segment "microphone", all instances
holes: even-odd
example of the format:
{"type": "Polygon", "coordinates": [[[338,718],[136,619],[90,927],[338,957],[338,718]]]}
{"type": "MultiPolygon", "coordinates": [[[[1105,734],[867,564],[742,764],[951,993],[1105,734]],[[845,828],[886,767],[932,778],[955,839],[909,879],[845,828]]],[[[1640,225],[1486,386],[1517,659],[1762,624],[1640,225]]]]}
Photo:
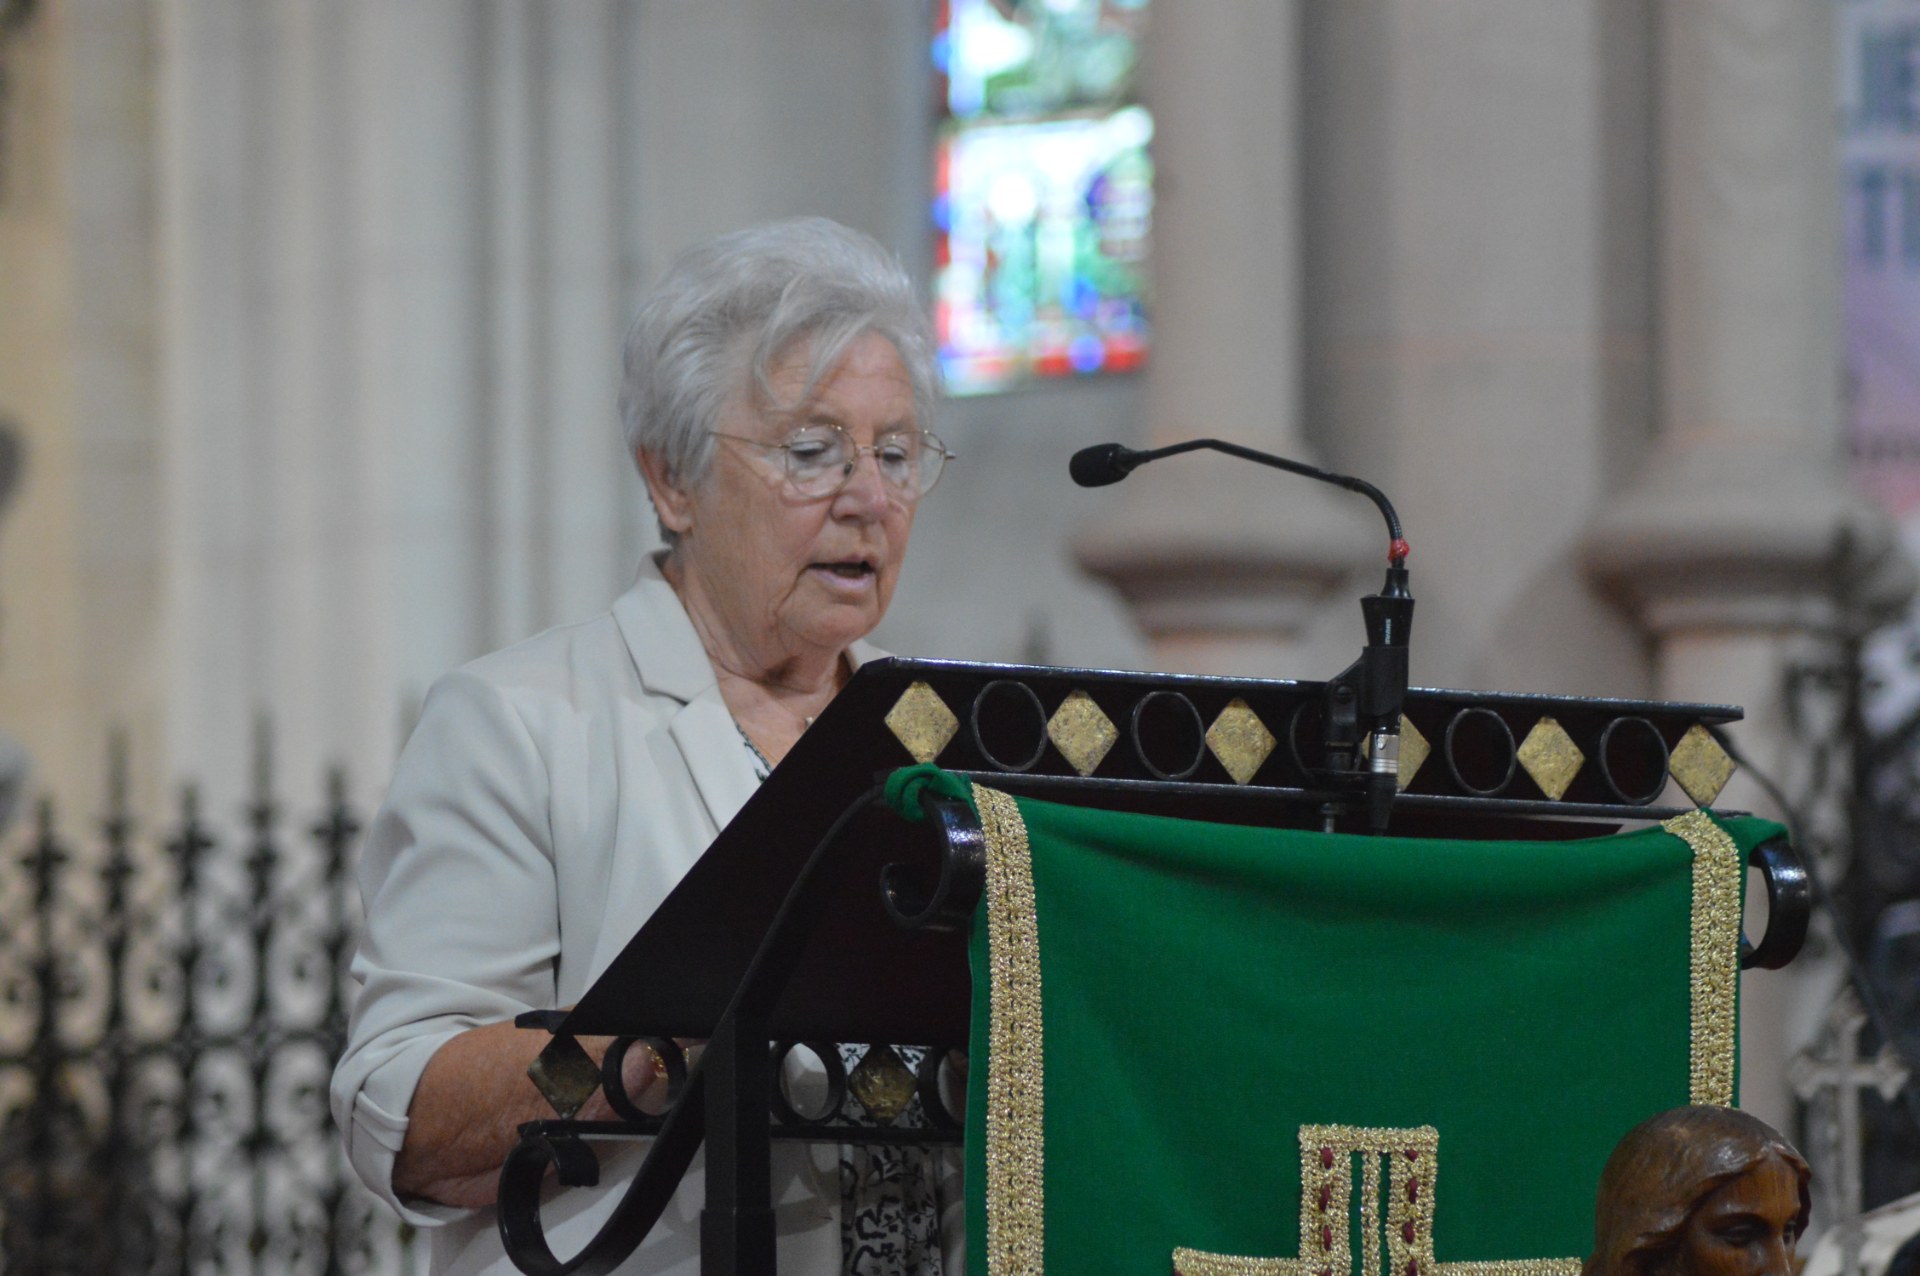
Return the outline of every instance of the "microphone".
{"type": "MultiPolygon", "coordinates": [[[[1198,449],[1214,450],[1338,486],[1367,496],[1382,514],[1390,537],[1387,579],[1380,592],[1361,599],[1367,642],[1359,660],[1327,682],[1323,696],[1326,772],[1337,782],[1364,794],[1368,825],[1375,834],[1384,833],[1397,787],[1399,726],[1409,676],[1408,639],[1413,607],[1405,561],[1410,551],[1396,511],[1380,489],[1363,480],[1216,439],[1196,439],[1142,452],[1112,442],[1081,449],[1070,458],[1069,474],[1080,487],[1101,487],[1121,481],[1143,463],[1198,449]]],[[[1326,829],[1333,832],[1334,807],[1329,807],[1326,829]]]]}
{"type": "Polygon", "coordinates": [[[1074,482],[1083,487],[1102,487],[1121,481],[1141,463],[1143,454],[1116,443],[1105,443],[1085,448],[1075,453],[1070,459],[1069,472],[1074,482]]]}
{"type": "Polygon", "coordinates": [[[1376,505],[1387,525],[1390,541],[1388,558],[1390,567],[1402,568],[1411,546],[1404,540],[1398,515],[1384,494],[1376,486],[1360,479],[1221,440],[1213,439],[1194,439],[1156,449],[1135,450],[1116,443],[1102,443],[1079,450],[1069,460],[1069,474],[1082,487],[1107,486],[1120,481],[1141,465],[1169,456],[1206,448],[1310,478],[1365,495],[1376,505]]]}

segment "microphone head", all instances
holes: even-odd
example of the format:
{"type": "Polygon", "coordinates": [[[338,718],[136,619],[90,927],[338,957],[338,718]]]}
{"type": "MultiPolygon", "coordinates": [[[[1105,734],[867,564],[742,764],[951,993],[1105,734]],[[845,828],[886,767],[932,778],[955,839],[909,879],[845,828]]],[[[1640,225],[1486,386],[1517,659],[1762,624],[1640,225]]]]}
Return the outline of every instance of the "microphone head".
{"type": "Polygon", "coordinates": [[[1069,468],[1073,482],[1084,487],[1095,487],[1113,484],[1125,478],[1138,463],[1132,450],[1116,443],[1104,443],[1080,450],[1071,457],[1069,468]]]}

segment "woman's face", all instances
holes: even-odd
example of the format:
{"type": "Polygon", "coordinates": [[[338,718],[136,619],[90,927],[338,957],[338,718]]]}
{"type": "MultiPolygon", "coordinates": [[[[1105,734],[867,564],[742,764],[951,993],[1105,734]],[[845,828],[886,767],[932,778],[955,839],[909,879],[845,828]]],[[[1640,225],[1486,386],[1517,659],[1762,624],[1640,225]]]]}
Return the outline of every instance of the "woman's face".
{"type": "MultiPolygon", "coordinates": [[[[679,488],[646,457],[641,458],[663,522],[680,536],[674,557],[685,587],[707,603],[724,633],[709,636],[745,656],[768,662],[813,653],[837,653],[876,627],[891,600],[916,508],[889,492],[871,455],[862,455],[844,486],[830,497],[807,497],[790,490],[782,452],[719,438],[708,473],[694,489],[679,488]]],[[[890,340],[871,332],[855,340],[802,403],[810,351],[803,340],[770,368],[774,404],[761,404],[747,387],[730,396],[714,425],[715,433],[777,444],[803,424],[836,424],[863,446],[888,433],[919,428],[911,378],[890,340]]]]}
{"type": "Polygon", "coordinates": [[[1673,1266],[1687,1276],[1791,1276],[1800,1205],[1800,1184],[1797,1172],[1780,1157],[1769,1155],[1750,1171],[1717,1187],[1696,1209],[1681,1234],[1673,1266]]]}

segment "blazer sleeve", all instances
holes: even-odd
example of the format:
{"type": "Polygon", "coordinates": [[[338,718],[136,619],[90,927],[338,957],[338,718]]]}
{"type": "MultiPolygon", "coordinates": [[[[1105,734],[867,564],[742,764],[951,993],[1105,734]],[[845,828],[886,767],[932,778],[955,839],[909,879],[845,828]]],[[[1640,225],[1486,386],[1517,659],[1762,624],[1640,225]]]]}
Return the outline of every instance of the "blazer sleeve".
{"type": "Polygon", "coordinates": [[[436,681],[397,764],[389,796],[369,831],[358,870],[366,925],[350,970],[361,987],[351,1017],[348,1044],[331,1080],[331,1108],[353,1168],[370,1189],[416,1226],[434,1226],[467,1211],[395,1196],[392,1167],[407,1131],[410,1102],[427,1062],[443,1043],[465,1030],[554,1004],[560,939],[548,772],[534,734],[498,686],[467,669],[436,681]]]}

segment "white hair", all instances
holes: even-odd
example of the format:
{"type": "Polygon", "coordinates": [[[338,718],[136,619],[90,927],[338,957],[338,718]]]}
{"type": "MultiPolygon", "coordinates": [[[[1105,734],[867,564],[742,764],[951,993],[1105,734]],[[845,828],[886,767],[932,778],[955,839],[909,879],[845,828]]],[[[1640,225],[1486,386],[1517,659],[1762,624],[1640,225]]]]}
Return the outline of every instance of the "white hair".
{"type": "Polygon", "coordinates": [[[857,338],[872,332],[891,341],[911,379],[919,428],[930,429],[939,384],[931,325],[901,264],[870,237],[824,218],[812,217],[779,221],[723,235],[689,249],[676,259],[640,311],[626,337],[620,409],[629,455],[644,451],[662,458],[675,483],[688,488],[701,482],[714,451],[712,428],[729,394],[750,386],[771,401],[770,367],[802,339],[809,339],[809,371],[803,401],[857,338]]]}

